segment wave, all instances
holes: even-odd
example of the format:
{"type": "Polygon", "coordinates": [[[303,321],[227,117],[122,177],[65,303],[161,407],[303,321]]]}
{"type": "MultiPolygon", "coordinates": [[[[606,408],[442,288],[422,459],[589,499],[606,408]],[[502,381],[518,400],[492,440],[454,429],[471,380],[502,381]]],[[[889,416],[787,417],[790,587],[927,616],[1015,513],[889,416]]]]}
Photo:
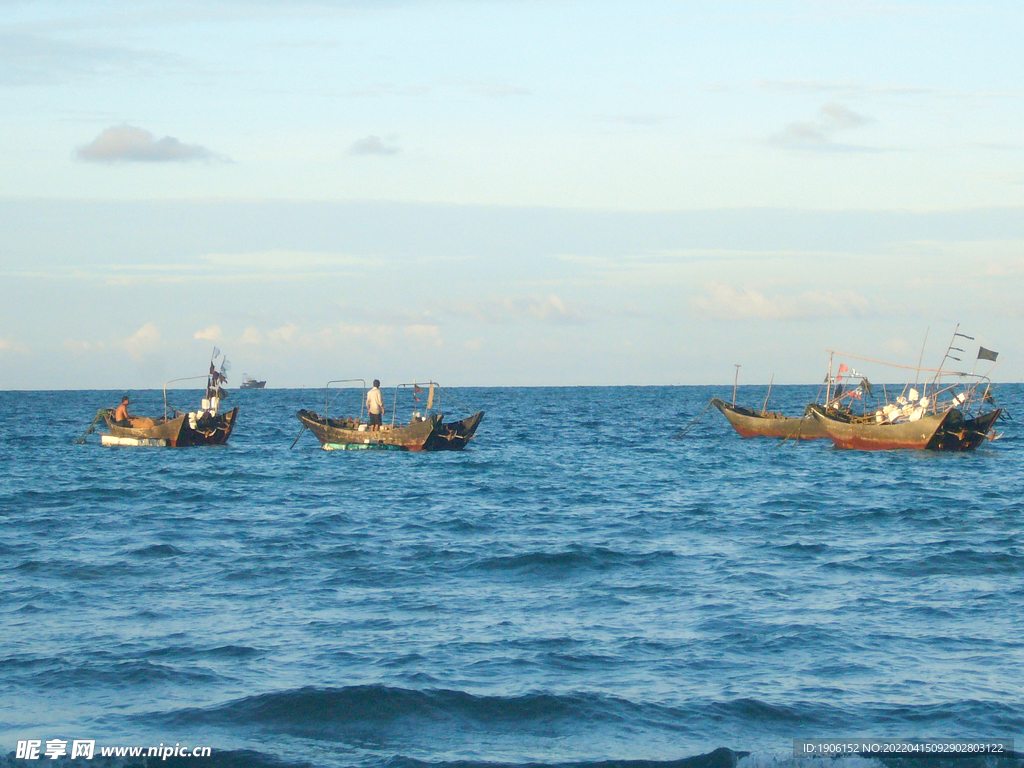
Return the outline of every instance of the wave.
{"type": "Polygon", "coordinates": [[[148,558],[146,557],[166,557],[184,554],[184,550],[169,544],[155,544],[131,550],[127,553],[138,557],[148,558]]]}
{"type": "Polygon", "coordinates": [[[58,658],[51,660],[37,660],[46,667],[31,675],[28,679],[38,685],[45,685],[48,689],[69,690],[84,687],[112,689],[133,691],[158,684],[195,685],[221,682],[221,677],[213,672],[197,667],[187,667],[154,663],[146,660],[99,660],[77,663],[58,658]]]}
{"type": "Polygon", "coordinates": [[[513,738],[562,738],[585,730],[607,735],[642,734],[675,740],[697,738],[705,742],[726,725],[734,732],[782,733],[797,729],[869,728],[880,723],[901,732],[934,729],[957,732],[986,724],[997,726],[1000,733],[1021,730],[1024,720],[1015,707],[992,701],[962,700],[916,705],[878,705],[856,700],[774,702],[748,697],[725,700],[694,700],[678,704],[634,701],[597,692],[529,693],[512,696],[490,696],[449,689],[418,690],[375,683],[337,688],[306,687],[251,696],[208,708],[189,708],[145,715],[168,725],[225,729],[255,729],[340,742],[358,740],[370,733],[384,734],[399,731],[405,736],[445,733],[460,734],[470,731],[496,733],[513,738]]]}
{"type": "Polygon", "coordinates": [[[536,552],[488,558],[480,561],[473,566],[485,570],[512,571],[538,571],[571,572],[579,569],[600,571],[620,567],[641,567],[648,566],[663,560],[674,560],[678,556],[672,551],[658,551],[642,553],[627,553],[603,547],[575,547],[567,550],[555,552],[536,552]]]}
{"type": "MultiPolygon", "coordinates": [[[[357,724],[374,724],[383,725],[407,718],[437,721],[456,719],[475,721],[493,726],[529,727],[531,723],[549,723],[559,720],[575,722],[618,721],[636,716],[641,706],[627,701],[597,694],[558,695],[537,693],[508,697],[475,695],[462,691],[439,689],[424,691],[370,684],[340,688],[322,688],[310,687],[249,697],[215,708],[182,710],[165,716],[174,724],[228,725],[232,724],[259,725],[285,730],[303,731],[312,723],[319,730],[328,725],[344,728],[357,724]]],[[[673,710],[656,706],[667,720],[672,718],[673,710]]]]}

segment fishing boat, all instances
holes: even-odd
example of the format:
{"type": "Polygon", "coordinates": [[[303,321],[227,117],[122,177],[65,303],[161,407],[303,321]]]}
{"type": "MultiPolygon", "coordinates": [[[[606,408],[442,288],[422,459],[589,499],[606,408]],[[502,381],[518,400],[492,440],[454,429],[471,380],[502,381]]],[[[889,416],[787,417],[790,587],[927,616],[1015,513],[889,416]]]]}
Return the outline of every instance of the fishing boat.
{"type": "Polygon", "coordinates": [[[765,437],[804,440],[820,439],[828,436],[813,415],[807,412],[801,417],[793,417],[770,411],[756,411],[740,406],[728,403],[718,398],[712,398],[711,404],[721,412],[739,435],[746,438],[755,437],[765,437]]]}
{"type": "MultiPolygon", "coordinates": [[[[916,368],[917,374],[926,371],[932,374],[919,393],[916,385],[906,384],[895,400],[872,408],[863,408],[861,414],[855,414],[852,408],[835,408],[831,400],[824,406],[816,404],[809,406],[810,413],[836,447],[854,450],[895,450],[972,451],[988,439],[995,439],[994,427],[1003,410],[996,407],[988,376],[943,368],[949,359],[960,361],[952,352],[964,352],[953,344],[960,338],[974,339],[959,332],[958,327],[938,369],[916,368]],[[954,384],[943,384],[943,378],[955,377],[954,384]]],[[[999,353],[980,347],[977,359],[995,362],[999,353]]],[[[899,368],[911,368],[887,363],[881,364],[899,368]]]]}
{"type": "Polygon", "coordinates": [[[313,433],[324,450],[378,450],[425,451],[462,450],[473,438],[485,413],[479,411],[459,421],[445,422],[443,412],[430,413],[434,406],[435,396],[439,396],[440,388],[434,381],[422,385],[429,388],[425,413],[413,412],[408,423],[400,424],[395,421],[400,393],[407,390],[417,402],[424,389],[418,384],[399,384],[395,389],[391,423],[382,425],[377,429],[371,429],[365,411],[366,381],[361,379],[346,380],[334,380],[327,383],[324,415],[304,409],[295,414],[303,427],[313,433]],[[356,383],[361,383],[361,404],[358,416],[330,418],[328,413],[331,403],[330,384],[346,384],[350,386],[337,388],[336,393],[354,389],[356,383]]]}
{"type": "Polygon", "coordinates": [[[258,381],[251,377],[247,374],[243,374],[243,380],[238,389],[264,389],[266,385],[266,381],[258,381]]]}
{"type": "Polygon", "coordinates": [[[924,414],[912,420],[913,414],[904,421],[889,421],[886,415],[880,420],[877,413],[862,417],[856,417],[832,411],[817,404],[810,406],[811,413],[831,441],[838,448],[856,450],[895,450],[900,449],[946,451],[973,451],[987,439],[1001,413],[1001,409],[996,408],[968,419],[959,408],[924,414]]]}
{"type": "MultiPolygon", "coordinates": [[[[225,444],[229,438],[237,419],[238,406],[224,412],[220,408],[221,384],[227,381],[225,374],[227,363],[226,357],[219,372],[212,361],[208,375],[176,379],[166,382],[163,389],[164,403],[164,414],[158,417],[131,416],[123,420],[116,420],[114,409],[101,409],[93,423],[102,418],[107,427],[109,433],[101,436],[101,444],[111,446],[181,447],[225,444]],[[199,408],[194,411],[184,412],[168,407],[167,388],[169,384],[206,378],[207,383],[205,396],[201,400],[199,408]]],[[[79,440],[84,442],[85,434],[79,440]]],[[[86,434],[92,431],[91,426],[86,434]]]]}
{"type": "Polygon", "coordinates": [[[733,389],[733,402],[730,404],[716,397],[711,399],[709,406],[713,406],[719,410],[738,434],[743,438],[762,437],[802,440],[809,440],[826,438],[824,431],[806,409],[801,417],[794,417],[768,410],[768,404],[771,394],[774,374],[768,388],[768,394],[760,411],[756,411],[735,404],[740,365],[736,365],[736,378],[733,389]]]}
{"type": "Polygon", "coordinates": [[[182,413],[175,411],[175,415],[155,418],[145,417],[132,417],[128,425],[114,421],[112,411],[108,410],[103,417],[110,434],[101,436],[101,445],[179,447],[223,444],[227,442],[237,418],[238,406],[225,413],[218,413],[218,398],[208,399],[204,398],[199,409],[193,412],[182,413]]]}

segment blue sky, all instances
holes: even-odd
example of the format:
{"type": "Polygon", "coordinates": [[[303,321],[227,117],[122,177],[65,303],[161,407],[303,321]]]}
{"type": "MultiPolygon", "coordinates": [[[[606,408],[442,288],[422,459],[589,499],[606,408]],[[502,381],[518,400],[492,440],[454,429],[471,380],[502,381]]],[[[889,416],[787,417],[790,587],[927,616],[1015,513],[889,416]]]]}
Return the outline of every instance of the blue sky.
{"type": "Polygon", "coordinates": [[[1024,215],[1024,63],[1019,44],[1024,8],[1018,3],[721,2],[397,1],[0,2],[0,276],[0,388],[141,388],[202,370],[214,344],[229,355],[236,383],[244,370],[277,386],[318,386],[329,378],[436,379],[450,385],[731,383],[737,362],[746,382],[818,382],[831,349],[914,364],[927,333],[927,360],[938,361],[956,325],[1002,356],[993,377],[1016,382],[1024,376],[1024,215]]]}

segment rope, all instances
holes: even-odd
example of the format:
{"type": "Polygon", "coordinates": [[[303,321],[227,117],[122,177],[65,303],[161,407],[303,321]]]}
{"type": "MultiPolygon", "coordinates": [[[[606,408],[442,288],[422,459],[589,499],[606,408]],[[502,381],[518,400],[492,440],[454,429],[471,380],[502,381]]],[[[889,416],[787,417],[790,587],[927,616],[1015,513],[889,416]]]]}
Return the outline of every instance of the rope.
{"type": "Polygon", "coordinates": [[[709,400],[708,404],[701,413],[682,430],[672,437],[675,439],[680,440],[703,416],[711,406],[712,404],[709,400]]]}
{"type": "MultiPolygon", "coordinates": [[[[796,436],[788,435],[781,440],[776,446],[776,449],[782,448],[780,447],[790,440],[795,439],[799,441],[802,436],[802,431],[804,424],[800,423],[796,436]]],[[[802,418],[802,422],[807,419],[802,418]]],[[[813,415],[811,418],[813,421],[813,415]]]]}
{"type": "Polygon", "coordinates": [[[110,409],[100,409],[95,417],[89,426],[81,436],[73,441],[73,444],[84,444],[88,435],[94,432],[96,424],[106,415],[110,413],[110,409]]]}
{"type": "Polygon", "coordinates": [[[434,384],[439,393],[443,393],[446,397],[451,399],[454,403],[468,412],[473,412],[471,408],[456,398],[451,391],[443,388],[438,384],[434,384]]]}

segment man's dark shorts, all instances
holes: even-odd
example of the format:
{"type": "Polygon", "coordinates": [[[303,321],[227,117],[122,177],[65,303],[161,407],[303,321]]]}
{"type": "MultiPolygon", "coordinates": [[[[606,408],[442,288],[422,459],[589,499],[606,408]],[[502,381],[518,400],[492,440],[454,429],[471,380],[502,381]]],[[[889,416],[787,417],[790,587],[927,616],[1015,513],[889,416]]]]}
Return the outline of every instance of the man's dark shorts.
{"type": "Polygon", "coordinates": [[[382,414],[374,414],[370,413],[369,416],[369,426],[382,426],[382,414]]]}

